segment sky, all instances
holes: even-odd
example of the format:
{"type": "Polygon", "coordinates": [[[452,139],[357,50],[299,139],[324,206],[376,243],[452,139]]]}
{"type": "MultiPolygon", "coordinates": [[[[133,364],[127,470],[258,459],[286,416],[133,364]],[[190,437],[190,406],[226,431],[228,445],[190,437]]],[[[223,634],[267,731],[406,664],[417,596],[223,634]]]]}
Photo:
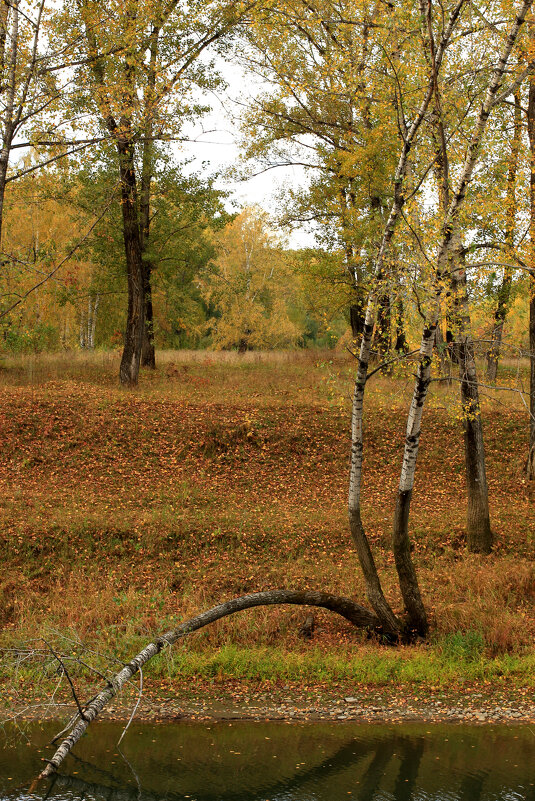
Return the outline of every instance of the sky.
{"type": "MultiPolygon", "coordinates": [[[[285,186],[306,187],[307,179],[304,168],[296,166],[274,168],[247,180],[239,181],[225,173],[236,165],[240,157],[239,138],[239,115],[244,103],[262,88],[237,65],[222,64],[222,71],[229,87],[222,95],[210,96],[212,111],[203,118],[202,123],[196,122],[185,131],[190,140],[182,145],[179,154],[181,158],[193,159],[189,169],[193,172],[219,172],[221,176],[216,183],[216,187],[231,193],[226,205],[229,211],[236,211],[247,205],[259,205],[269,214],[276,217],[278,202],[285,186]]],[[[303,228],[289,233],[288,246],[293,248],[312,247],[316,244],[313,235],[303,228]]]]}

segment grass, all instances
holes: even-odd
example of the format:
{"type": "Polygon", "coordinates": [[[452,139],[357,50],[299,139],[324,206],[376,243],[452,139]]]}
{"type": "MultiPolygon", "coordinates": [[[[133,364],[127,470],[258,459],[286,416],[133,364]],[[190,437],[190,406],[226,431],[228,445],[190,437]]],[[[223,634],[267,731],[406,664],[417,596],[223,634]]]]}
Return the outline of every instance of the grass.
{"type": "MultiPolygon", "coordinates": [[[[159,354],[157,371],[143,373],[138,391],[124,391],[117,386],[118,353],[107,353],[5,357],[0,362],[0,425],[3,435],[0,469],[0,616],[3,645],[14,647],[45,635],[59,647],[91,648],[125,658],[154,634],[218,602],[243,593],[277,587],[321,589],[354,597],[365,605],[364,589],[346,521],[347,464],[352,363],[349,355],[312,352],[261,354],[177,352],[159,354]]],[[[522,478],[528,423],[518,396],[490,391],[484,402],[489,484],[496,546],[491,557],[470,556],[465,548],[463,455],[455,386],[435,385],[425,416],[411,524],[415,559],[432,624],[431,642],[424,646],[388,650],[334,616],[319,611],[313,643],[303,643],[296,634],[306,612],[298,609],[261,608],[220,622],[196,634],[169,659],[153,663],[152,675],[182,679],[189,676],[311,681],[348,680],[369,683],[441,683],[505,680],[532,685],[535,598],[533,489],[522,478]]],[[[365,524],[387,595],[396,609],[402,609],[388,541],[403,444],[410,375],[401,373],[371,381],[366,416],[366,464],[363,488],[365,524]]],[[[29,678],[18,660],[17,676],[29,678]]]]}

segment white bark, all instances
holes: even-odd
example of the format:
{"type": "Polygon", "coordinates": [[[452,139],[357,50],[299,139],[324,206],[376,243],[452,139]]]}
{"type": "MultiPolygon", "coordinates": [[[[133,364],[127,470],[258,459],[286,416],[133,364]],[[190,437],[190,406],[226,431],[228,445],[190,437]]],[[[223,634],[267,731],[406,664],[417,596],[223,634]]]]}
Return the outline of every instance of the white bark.
{"type": "Polygon", "coordinates": [[[219,605],[203,613],[158,637],[133,658],[83,710],[83,715],[73,726],[68,736],[64,739],[47,765],[38,778],[43,779],[55,772],[73,747],[85,732],[89,725],[120,690],[146,663],[164,649],[189,634],[211,623],[242,610],[267,605],[291,604],[313,606],[327,609],[341,615],[356,626],[371,628],[378,627],[379,620],[370,612],[349,599],[315,591],[302,591],[273,590],[243,596],[219,605]]]}
{"type": "Polygon", "coordinates": [[[437,278],[433,306],[422,335],[419,357],[419,367],[407,423],[406,440],[400,483],[400,492],[409,492],[413,489],[420,434],[420,428],[424,405],[431,376],[431,359],[434,335],[439,320],[441,295],[448,284],[447,265],[454,243],[458,215],[464,201],[468,186],[471,181],[488,119],[491,111],[511,53],[526,15],[532,4],[532,0],[523,0],[522,6],[514,22],[503,49],[497,66],[489,82],[466,156],[463,170],[457,190],[451,202],[445,218],[443,238],[439,250],[437,261],[437,278]]]}

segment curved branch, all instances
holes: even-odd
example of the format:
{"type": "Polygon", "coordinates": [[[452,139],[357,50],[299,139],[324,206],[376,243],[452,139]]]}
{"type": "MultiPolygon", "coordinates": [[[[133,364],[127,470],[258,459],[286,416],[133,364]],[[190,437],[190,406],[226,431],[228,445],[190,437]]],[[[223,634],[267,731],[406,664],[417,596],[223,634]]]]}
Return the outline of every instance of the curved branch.
{"type": "Polygon", "coordinates": [[[321,592],[311,591],[272,590],[245,595],[218,605],[181,624],[176,628],[161,635],[149,644],[116,674],[108,684],[83,710],[83,717],[78,720],[37,779],[43,779],[55,772],[89,725],[127,682],[151,659],[167,647],[189,634],[211,623],[237,612],[259,606],[288,604],[321,607],[337,613],[357,627],[380,630],[380,622],[376,615],[349,599],[321,592]]]}

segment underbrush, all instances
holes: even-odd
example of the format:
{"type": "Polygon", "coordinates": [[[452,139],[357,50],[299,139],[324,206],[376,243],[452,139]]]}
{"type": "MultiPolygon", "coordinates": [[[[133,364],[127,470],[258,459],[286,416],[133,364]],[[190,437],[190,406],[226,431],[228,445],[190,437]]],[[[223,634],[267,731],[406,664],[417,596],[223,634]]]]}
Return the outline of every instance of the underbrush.
{"type": "MultiPolygon", "coordinates": [[[[276,588],[325,590],[368,604],[346,521],[347,464],[351,359],[339,355],[322,360],[317,354],[196,354],[164,354],[156,373],[144,374],[138,392],[124,392],[116,387],[117,354],[78,355],[68,364],[58,356],[12,359],[0,376],[0,410],[4,444],[0,460],[0,646],[7,648],[0,671],[31,683],[41,668],[18,656],[31,640],[50,656],[49,647],[78,655],[90,648],[102,673],[117,659],[125,661],[157,634],[222,601],[251,592],[276,588]]],[[[261,608],[231,617],[201,631],[148,668],[149,675],[224,677],[252,680],[340,681],[454,684],[474,680],[532,684],[535,592],[533,490],[523,480],[522,463],[528,421],[519,409],[486,402],[486,437],[491,507],[497,546],[490,558],[467,554],[464,527],[463,446],[452,391],[440,388],[426,412],[411,520],[414,555],[432,628],[429,644],[389,649],[328,612],[315,612],[315,633],[309,644],[297,636],[307,610],[292,608],[261,608]]],[[[387,597],[399,612],[402,606],[390,549],[391,520],[404,438],[406,379],[393,376],[371,385],[366,416],[366,465],[363,487],[363,517],[387,597]]]]}

